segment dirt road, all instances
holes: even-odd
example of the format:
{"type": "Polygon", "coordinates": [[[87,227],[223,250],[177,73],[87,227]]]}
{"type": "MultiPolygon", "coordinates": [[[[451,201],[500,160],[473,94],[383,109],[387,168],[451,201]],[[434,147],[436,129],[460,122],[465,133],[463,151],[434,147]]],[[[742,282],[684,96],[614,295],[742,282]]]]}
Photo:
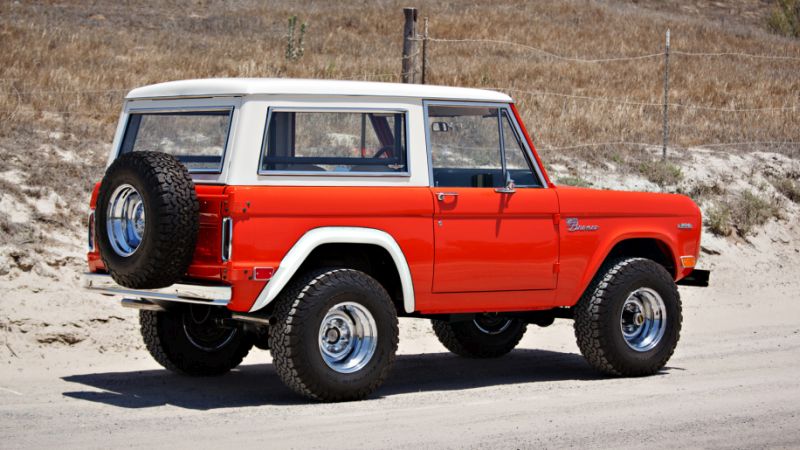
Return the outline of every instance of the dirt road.
{"type": "MultiPolygon", "coordinates": [[[[725,250],[730,257],[705,259],[714,269],[714,287],[709,289],[681,288],[684,304],[684,331],[676,354],[661,375],[636,379],[606,379],[592,371],[577,352],[570,322],[562,321],[546,329],[531,326],[519,349],[503,359],[488,361],[465,360],[446,353],[428,330],[427,321],[403,320],[400,353],[391,379],[370,400],[344,404],[311,404],[293,395],[278,380],[267,352],[254,351],[237,371],[219,378],[193,379],[173,375],[159,368],[142,349],[99,351],[91,346],[45,348],[37,359],[12,358],[0,368],[0,435],[3,448],[56,447],[104,448],[122,446],[315,448],[452,447],[530,448],[535,447],[641,447],[648,445],[671,447],[800,447],[800,270],[791,257],[795,246],[782,244],[786,264],[773,264],[775,254],[767,255],[757,245],[725,250]],[[751,267],[741,270],[741,260],[752,261],[751,267]]],[[[133,332],[133,312],[120,311],[121,333],[133,332]]]]}

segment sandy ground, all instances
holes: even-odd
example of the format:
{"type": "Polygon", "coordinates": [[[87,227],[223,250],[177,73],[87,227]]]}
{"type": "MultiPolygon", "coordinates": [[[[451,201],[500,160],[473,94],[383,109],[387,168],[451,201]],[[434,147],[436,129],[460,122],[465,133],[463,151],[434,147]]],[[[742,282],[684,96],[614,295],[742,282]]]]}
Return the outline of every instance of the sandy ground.
{"type": "Polygon", "coordinates": [[[136,312],[118,307],[113,300],[80,292],[75,277],[38,287],[34,276],[1,282],[6,293],[1,310],[5,330],[0,347],[0,440],[3,448],[53,447],[88,448],[170,446],[185,447],[266,446],[270,448],[481,447],[501,448],[570,447],[800,447],[800,234],[796,225],[772,223],[748,243],[717,239],[706,240],[703,265],[713,270],[712,288],[681,288],[685,318],[681,342],[667,368],[657,376],[633,379],[604,378],[591,370],[577,351],[570,321],[560,321],[548,328],[531,327],[519,348],[506,357],[490,361],[465,360],[446,353],[433,336],[426,321],[402,319],[400,355],[390,380],[369,400],[344,404],[312,404],[290,393],[277,378],[268,352],[254,350],[239,369],[222,377],[202,379],[180,377],[161,369],[144,350],[136,330],[136,312]]]}

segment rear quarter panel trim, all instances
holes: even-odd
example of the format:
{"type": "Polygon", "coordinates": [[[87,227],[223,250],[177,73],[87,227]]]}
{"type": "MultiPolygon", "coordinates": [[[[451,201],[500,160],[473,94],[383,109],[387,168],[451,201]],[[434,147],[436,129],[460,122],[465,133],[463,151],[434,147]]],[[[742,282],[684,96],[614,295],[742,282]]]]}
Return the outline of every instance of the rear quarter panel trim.
{"type": "Polygon", "coordinates": [[[403,252],[392,236],[381,230],[359,227],[321,227],[306,232],[292,247],[282,260],[275,274],[258,296],[250,311],[254,312],[266,306],[275,299],[289,282],[303,263],[313,250],[321,245],[335,243],[370,244],[379,246],[387,250],[393,259],[400,277],[402,287],[404,308],[407,313],[412,313],[415,309],[415,302],[413,282],[410,269],[403,252]]]}

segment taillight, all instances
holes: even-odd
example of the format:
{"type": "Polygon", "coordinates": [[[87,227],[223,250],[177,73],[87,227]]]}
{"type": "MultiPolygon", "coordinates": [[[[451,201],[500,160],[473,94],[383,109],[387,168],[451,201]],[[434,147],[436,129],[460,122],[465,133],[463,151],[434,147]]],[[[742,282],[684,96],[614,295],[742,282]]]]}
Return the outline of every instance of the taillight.
{"type": "Polygon", "coordinates": [[[233,225],[232,218],[228,217],[224,217],[222,221],[221,255],[222,262],[226,262],[230,260],[232,252],[232,241],[233,225]]]}
{"type": "Polygon", "coordinates": [[[89,252],[95,252],[95,232],[94,227],[95,211],[91,210],[88,217],[88,228],[87,232],[88,248],[89,252]]]}

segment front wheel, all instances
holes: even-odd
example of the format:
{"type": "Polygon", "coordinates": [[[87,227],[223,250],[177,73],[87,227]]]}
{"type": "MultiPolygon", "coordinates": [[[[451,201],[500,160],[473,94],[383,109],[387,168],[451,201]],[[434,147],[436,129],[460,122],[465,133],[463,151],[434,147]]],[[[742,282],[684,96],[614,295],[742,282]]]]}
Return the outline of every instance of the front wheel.
{"type": "Polygon", "coordinates": [[[591,285],[575,307],[575,333],[580,350],[590,364],[598,370],[608,374],[622,376],[640,376],[653,374],[663,368],[673,353],[679,339],[682,318],[680,297],[673,279],[663,266],[651,260],[640,258],[628,258],[610,262],[602,268],[591,285]]]}
{"type": "Polygon", "coordinates": [[[140,328],[146,347],[155,360],[164,367],[178,373],[197,376],[221,375],[238,366],[253,346],[252,338],[239,327],[222,325],[219,308],[202,305],[187,305],[187,306],[159,312],[144,310],[140,311],[140,328]]]}
{"type": "Polygon", "coordinates": [[[362,399],[378,388],[386,378],[393,364],[398,344],[398,323],[395,306],[385,289],[374,279],[365,273],[350,269],[323,269],[308,274],[294,281],[276,300],[275,311],[276,323],[270,327],[270,344],[276,371],[284,383],[295,392],[312,399],[324,401],[341,401],[362,399]]]}

